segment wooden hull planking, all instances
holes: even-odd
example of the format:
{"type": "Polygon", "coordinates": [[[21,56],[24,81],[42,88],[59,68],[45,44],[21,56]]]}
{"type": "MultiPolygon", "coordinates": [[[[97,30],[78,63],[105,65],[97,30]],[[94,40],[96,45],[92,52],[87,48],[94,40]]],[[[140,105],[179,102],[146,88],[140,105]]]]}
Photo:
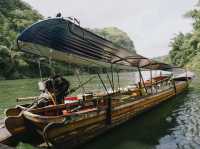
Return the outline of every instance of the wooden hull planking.
{"type": "MultiPolygon", "coordinates": [[[[176,93],[173,88],[166,90],[154,95],[148,96],[145,97],[135,101],[127,103],[117,106],[112,109],[112,124],[107,126],[106,121],[106,111],[96,114],[96,116],[89,117],[81,120],[76,121],[66,124],[59,123],[53,125],[46,130],[45,135],[50,142],[56,144],[62,142],[64,142],[73,147],[74,146],[78,145],[79,143],[84,142],[94,137],[99,134],[103,133],[111,128],[116,126],[124,122],[149,109],[170,98],[184,91],[187,87],[187,83],[185,82],[180,82],[176,84],[176,93]]],[[[40,119],[35,118],[30,115],[25,115],[25,117],[28,122],[40,135],[44,135],[44,121],[40,121],[40,119]]]]}

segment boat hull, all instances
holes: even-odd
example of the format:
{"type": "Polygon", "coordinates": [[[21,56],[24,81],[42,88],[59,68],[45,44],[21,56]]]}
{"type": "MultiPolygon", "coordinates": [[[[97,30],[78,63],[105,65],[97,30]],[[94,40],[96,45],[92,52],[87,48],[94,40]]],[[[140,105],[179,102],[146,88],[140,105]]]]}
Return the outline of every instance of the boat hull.
{"type": "MultiPolygon", "coordinates": [[[[188,85],[187,82],[183,81],[184,82],[180,82],[176,83],[176,89],[175,91],[173,87],[167,90],[158,93],[154,95],[150,95],[134,101],[123,104],[113,107],[112,112],[112,117],[111,124],[107,124],[107,120],[106,111],[102,112],[95,116],[72,122],[73,123],[53,123],[47,127],[46,126],[43,121],[37,120],[37,118],[34,119],[28,115],[25,114],[25,118],[28,122],[30,124],[29,128],[35,128],[39,135],[43,136],[46,142],[50,142],[55,145],[59,145],[63,143],[67,144],[68,148],[72,148],[83,143],[108,130],[129,120],[139,114],[154,107],[159,104],[173,97],[182,92],[186,89],[188,85]]],[[[61,148],[61,146],[58,147],[61,148]]]]}

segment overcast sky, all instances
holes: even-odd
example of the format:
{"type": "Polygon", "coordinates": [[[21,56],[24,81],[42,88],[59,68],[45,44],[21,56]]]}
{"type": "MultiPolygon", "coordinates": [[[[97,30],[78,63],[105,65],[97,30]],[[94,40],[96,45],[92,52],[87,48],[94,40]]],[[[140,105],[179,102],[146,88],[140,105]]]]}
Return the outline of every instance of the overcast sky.
{"type": "Polygon", "coordinates": [[[61,12],[64,17],[73,16],[77,18],[81,21],[81,26],[85,27],[96,28],[101,28],[111,26],[115,26],[123,30],[128,33],[128,34],[134,42],[137,52],[147,57],[153,57],[160,56],[168,54],[170,49],[169,44],[170,40],[174,37],[176,33],[181,32],[186,32],[191,31],[191,20],[183,17],[185,13],[195,7],[197,0],[23,0],[30,4],[33,8],[37,10],[46,17],[51,16],[55,16],[57,12],[61,12]]]}

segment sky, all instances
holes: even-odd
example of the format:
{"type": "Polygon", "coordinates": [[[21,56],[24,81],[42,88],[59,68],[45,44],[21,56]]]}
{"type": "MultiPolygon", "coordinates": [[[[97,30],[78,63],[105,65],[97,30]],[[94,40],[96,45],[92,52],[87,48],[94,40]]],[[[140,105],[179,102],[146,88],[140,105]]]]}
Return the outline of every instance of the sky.
{"type": "Polygon", "coordinates": [[[169,44],[171,39],[179,32],[188,32],[192,30],[192,23],[190,19],[184,18],[184,14],[188,11],[194,8],[197,3],[197,0],[23,0],[28,3],[29,3],[32,7],[40,12],[44,17],[55,16],[59,12],[61,12],[63,17],[73,16],[80,20],[81,26],[85,27],[94,28],[100,28],[112,26],[118,27],[127,33],[133,41],[136,48],[137,53],[150,58],[160,56],[166,55],[170,50],[169,44]]]}

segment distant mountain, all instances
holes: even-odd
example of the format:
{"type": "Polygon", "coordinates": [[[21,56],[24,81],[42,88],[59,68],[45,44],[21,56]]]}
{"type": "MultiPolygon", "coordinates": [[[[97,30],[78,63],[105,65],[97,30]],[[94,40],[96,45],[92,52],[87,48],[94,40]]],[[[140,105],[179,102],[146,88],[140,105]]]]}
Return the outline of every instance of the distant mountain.
{"type": "Polygon", "coordinates": [[[161,56],[153,58],[154,60],[158,60],[157,61],[166,63],[171,64],[171,61],[169,55],[163,55],[165,56],[161,56]]]}
{"type": "Polygon", "coordinates": [[[107,28],[97,29],[98,28],[92,29],[88,29],[91,31],[107,39],[108,40],[112,41],[116,46],[122,47],[128,49],[128,50],[136,52],[135,49],[134,43],[133,42],[130,38],[127,33],[123,31],[116,27],[105,27],[107,28]]]}

